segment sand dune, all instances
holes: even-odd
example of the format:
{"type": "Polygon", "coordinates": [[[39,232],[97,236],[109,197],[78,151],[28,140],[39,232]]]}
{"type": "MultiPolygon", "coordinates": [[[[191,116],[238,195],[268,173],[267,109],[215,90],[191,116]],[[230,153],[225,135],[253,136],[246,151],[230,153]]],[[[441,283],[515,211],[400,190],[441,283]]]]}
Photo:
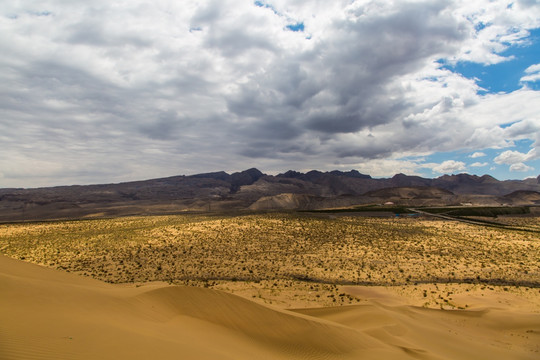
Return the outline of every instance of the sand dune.
{"type": "Polygon", "coordinates": [[[156,284],[139,287],[126,287],[111,285],[0,256],[0,359],[174,359],[209,359],[350,358],[378,358],[400,354],[400,350],[385,344],[371,336],[339,324],[269,308],[232,295],[214,290],[156,284]]]}
{"type": "Polygon", "coordinates": [[[493,310],[465,311],[446,311],[409,307],[386,307],[374,305],[355,305],[346,308],[333,308],[300,310],[301,313],[339,323],[371,335],[385,343],[399,347],[408,353],[420,359],[531,359],[538,358],[538,327],[540,319],[538,316],[532,317],[522,314],[505,314],[493,310]]]}
{"type": "Polygon", "coordinates": [[[155,283],[139,287],[112,285],[0,256],[0,359],[290,359],[537,359],[540,336],[540,314],[492,309],[469,311],[452,311],[432,310],[386,302],[374,296],[357,306],[287,311],[270,308],[227,293],[208,289],[177,286],[155,283]]]}
{"type": "Polygon", "coordinates": [[[470,298],[475,304],[471,310],[438,310],[402,304],[406,301],[389,288],[379,287],[370,288],[360,287],[348,287],[346,291],[367,300],[365,304],[343,307],[295,310],[299,313],[335,322],[371,335],[385,343],[399,347],[408,353],[421,359],[531,359],[538,358],[540,354],[540,314],[536,306],[530,306],[530,311],[525,310],[520,302],[516,307],[511,300],[519,300],[512,293],[505,296],[488,296],[488,292],[478,292],[470,298]]]}

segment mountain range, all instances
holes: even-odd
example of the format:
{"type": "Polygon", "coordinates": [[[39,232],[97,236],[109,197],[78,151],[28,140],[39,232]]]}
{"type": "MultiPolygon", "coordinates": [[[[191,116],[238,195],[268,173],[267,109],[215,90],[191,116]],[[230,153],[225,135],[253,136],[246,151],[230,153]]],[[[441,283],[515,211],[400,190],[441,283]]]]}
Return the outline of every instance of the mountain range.
{"type": "Polygon", "coordinates": [[[466,174],[446,175],[434,179],[398,174],[390,178],[373,178],[355,170],[322,172],[315,170],[304,173],[291,170],[277,175],[267,175],[254,168],[230,174],[223,171],[186,176],[180,176],[112,184],[63,186],[27,189],[11,188],[0,189],[0,221],[40,220],[129,215],[168,214],[190,211],[221,212],[226,211],[334,208],[365,204],[376,204],[388,202],[410,206],[442,206],[466,204],[488,206],[513,205],[540,205],[540,176],[523,180],[510,180],[500,181],[488,175],[480,176],[466,174]]]}

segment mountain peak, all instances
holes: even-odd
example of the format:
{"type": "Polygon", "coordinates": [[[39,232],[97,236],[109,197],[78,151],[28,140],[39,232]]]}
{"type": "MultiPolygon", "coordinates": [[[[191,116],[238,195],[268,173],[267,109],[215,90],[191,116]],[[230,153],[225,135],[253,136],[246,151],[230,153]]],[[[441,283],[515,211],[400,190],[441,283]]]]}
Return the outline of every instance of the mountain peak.
{"type": "Polygon", "coordinates": [[[239,174],[245,174],[257,179],[263,176],[265,176],[266,175],[256,168],[251,168],[234,174],[232,175],[239,174]]]}
{"type": "Polygon", "coordinates": [[[482,183],[495,183],[499,181],[495,178],[489,175],[486,174],[482,176],[481,175],[480,179],[482,183]]]}
{"type": "Polygon", "coordinates": [[[207,178],[226,181],[229,179],[230,175],[224,171],[220,171],[218,172],[214,172],[197,174],[189,176],[192,178],[207,178]]]}
{"type": "Polygon", "coordinates": [[[352,170],[345,172],[343,172],[338,170],[334,170],[328,173],[330,174],[338,176],[342,176],[354,178],[370,179],[373,178],[369,175],[366,175],[361,173],[356,170],[352,170]]]}
{"type": "Polygon", "coordinates": [[[475,175],[472,175],[464,173],[459,173],[461,174],[456,174],[448,175],[446,174],[434,180],[438,180],[457,183],[477,183],[482,182],[482,178],[479,177],[475,175]]]}
{"type": "Polygon", "coordinates": [[[276,176],[280,177],[293,178],[298,178],[304,175],[303,173],[297,171],[291,170],[289,170],[284,173],[281,173],[276,176]]]}
{"type": "Polygon", "coordinates": [[[231,184],[231,190],[233,193],[238,191],[242,185],[251,185],[262,177],[266,175],[262,173],[262,172],[255,168],[251,168],[240,172],[234,173],[231,175],[229,180],[231,184]]]}

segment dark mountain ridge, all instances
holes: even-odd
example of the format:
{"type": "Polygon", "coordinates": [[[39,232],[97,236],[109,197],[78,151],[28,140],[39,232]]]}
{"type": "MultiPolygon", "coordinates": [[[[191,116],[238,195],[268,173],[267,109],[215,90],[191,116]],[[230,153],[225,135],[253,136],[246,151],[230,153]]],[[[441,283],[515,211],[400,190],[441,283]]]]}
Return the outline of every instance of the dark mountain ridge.
{"type": "Polygon", "coordinates": [[[517,191],[540,192],[540,176],[535,179],[500,181],[488,175],[480,176],[466,174],[446,175],[433,179],[398,174],[390,178],[375,179],[356,170],[323,172],[315,170],[304,173],[291,170],[275,176],[265,174],[255,168],[230,174],[223,171],[186,176],[182,175],[163,178],[112,184],[63,186],[26,189],[0,188],[0,221],[36,219],[70,218],[90,216],[104,216],[173,213],[184,211],[216,211],[245,210],[262,198],[267,199],[262,203],[274,206],[287,202],[287,208],[318,208],[355,205],[387,200],[418,206],[420,200],[428,206],[435,204],[445,205],[479,201],[491,204],[515,204],[526,199],[529,203],[537,201],[535,195],[504,196],[517,191]],[[282,195],[274,201],[271,197],[282,195]],[[382,189],[395,189],[386,191],[376,191],[382,189]]]}

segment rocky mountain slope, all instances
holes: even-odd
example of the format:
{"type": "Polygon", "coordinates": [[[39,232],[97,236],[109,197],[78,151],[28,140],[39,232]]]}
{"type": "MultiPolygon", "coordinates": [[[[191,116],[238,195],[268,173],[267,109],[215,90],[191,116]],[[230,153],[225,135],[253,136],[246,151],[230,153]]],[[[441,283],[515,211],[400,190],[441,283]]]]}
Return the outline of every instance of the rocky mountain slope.
{"type": "Polygon", "coordinates": [[[392,202],[413,206],[426,206],[459,204],[464,202],[482,205],[494,205],[539,204],[540,176],[535,179],[500,181],[488,175],[479,176],[464,174],[443,176],[433,179],[398,174],[390,178],[376,179],[355,170],[344,172],[339,171],[323,172],[314,170],[306,173],[290,171],[274,176],[265,174],[253,168],[244,171],[231,174],[222,171],[188,176],[179,176],[114,184],[65,186],[28,189],[0,189],[0,221],[7,221],[125,215],[177,213],[183,211],[215,211],[291,209],[314,209],[362,204],[392,202]]]}

